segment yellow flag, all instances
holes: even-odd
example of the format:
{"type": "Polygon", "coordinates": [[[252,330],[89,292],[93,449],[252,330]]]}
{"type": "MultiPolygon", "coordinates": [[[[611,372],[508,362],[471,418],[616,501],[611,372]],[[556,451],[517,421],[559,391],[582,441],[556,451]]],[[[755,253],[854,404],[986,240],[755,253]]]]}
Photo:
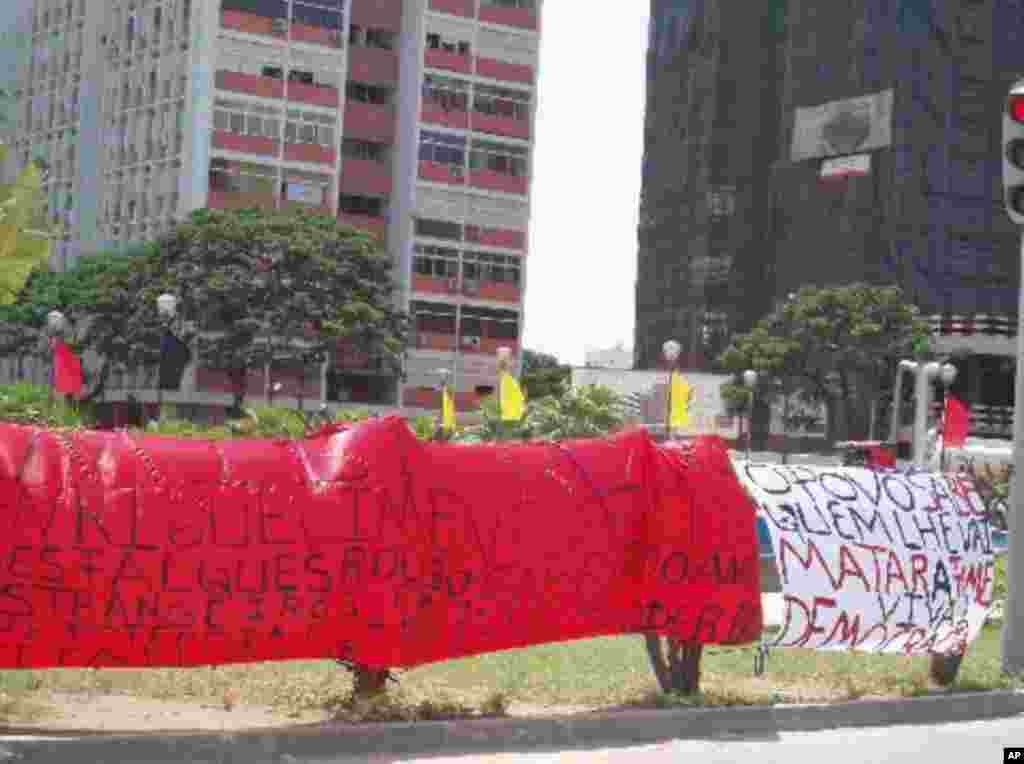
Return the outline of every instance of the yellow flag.
{"type": "Polygon", "coordinates": [[[670,395],[670,417],[669,426],[670,430],[682,429],[688,426],[690,422],[689,407],[689,401],[691,386],[679,373],[674,371],[671,378],[670,395]]]}
{"type": "Polygon", "coordinates": [[[503,421],[519,421],[523,418],[525,411],[525,399],[519,385],[513,376],[507,372],[502,372],[500,379],[499,391],[501,416],[503,421]]]}
{"type": "Polygon", "coordinates": [[[454,432],[456,428],[456,412],[454,399],[448,387],[444,386],[442,393],[442,429],[447,432],[454,432]]]}

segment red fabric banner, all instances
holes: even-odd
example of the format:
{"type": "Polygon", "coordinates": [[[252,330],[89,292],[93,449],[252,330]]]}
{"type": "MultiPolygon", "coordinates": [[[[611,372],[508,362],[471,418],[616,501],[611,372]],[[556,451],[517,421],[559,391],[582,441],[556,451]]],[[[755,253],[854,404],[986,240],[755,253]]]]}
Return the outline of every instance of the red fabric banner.
{"type": "Polygon", "coordinates": [[[102,666],[179,666],[306,658],[345,658],[373,667],[399,667],[507,648],[607,634],[651,631],[706,643],[743,644],[759,637],[762,621],[754,505],[742,490],[720,439],[657,446],[643,430],[604,439],[554,444],[457,445],[419,442],[402,419],[385,417],[350,429],[333,427],[308,440],[202,441],[121,433],[52,431],[0,424],[0,667],[102,666]]]}
{"type": "Polygon", "coordinates": [[[961,400],[947,392],[945,400],[945,405],[943,431],[943,447],[957,447],[965,445],[969,430],[969,409],[961,400]]]}
{"type": "Polygon", "coordinates": [[[52,341],[53,355],[53,386],[57,393],[68,395],[79,395],[84,384],[81,360],[64,341],[55,337],[52,341]]]}

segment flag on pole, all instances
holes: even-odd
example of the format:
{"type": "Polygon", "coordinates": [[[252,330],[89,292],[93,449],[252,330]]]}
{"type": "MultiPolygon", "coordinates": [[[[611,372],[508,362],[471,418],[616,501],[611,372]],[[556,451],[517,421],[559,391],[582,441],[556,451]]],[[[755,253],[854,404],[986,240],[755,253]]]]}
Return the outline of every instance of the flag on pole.
{"type": "Polygon", "coordinates": [[[450,433],[455,431],[456,427],[456,416],[455,401],[447,385],[442,388],[442,429],[450,433]]]}
{"type": "Polygon", "coordinates": [[[502,372],[499,382],[499,400],[502,421],[519,421],[523,418],[525,411],[525,399],[519,384],[511,374],[507,372],[502,372]]]}
{"type": "Polygon", "coordinates": [[[81,360],[61,338],[53,338],[51,346],[53,351],[52,384],[56,392],[66,395],[79,395],[84,384],[81,360]]]}
{"type": "Polygon", "coordinates": [[[969,409],[961,400],[951,394],[947,393],[945,401],[945,407],[943,420],[943,447],[956,447],[965,445],[969,429],[969,409]]]}
{"type": "Polygon", "coordinates": [[[689,407],[689,401],[691,386],[677,371],[673,371],[671,376],[670,393],[670,409],[669,426],[670,430],[682,429],[688,426],[690,422],[689,407]]]}

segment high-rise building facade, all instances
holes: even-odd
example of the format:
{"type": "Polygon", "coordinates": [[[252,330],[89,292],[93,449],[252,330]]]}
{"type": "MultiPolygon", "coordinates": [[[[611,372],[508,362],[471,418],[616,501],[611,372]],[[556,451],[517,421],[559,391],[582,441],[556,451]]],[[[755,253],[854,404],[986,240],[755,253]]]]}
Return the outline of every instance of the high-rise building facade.
{"type": "Polygon", "coordinates": [[[1024,73],[1024,2],[1020,0],[858,0],[828,4],[813,0],[652,0],[646,147],[640,227],[636,341],[640,368],[657,365],[661,343],[671,335],[682,342],[693,367],[709,365],[732,332],[745,329],[803,284],[875,283],[900,285],[925,315],[933,317],[936,350],[959,356],[959,385],[979,406],[1011,405],[1019,276],[1018,233],[1002,211],[1000,138],[1002,105],[1009,85],[1024,73]]]}
{"type": "MultiPolygon", "coordinates": [[[[15,0],[29,10],[20,19],[33,41],[19,63],[16,122],[9,134],[17,165],[34,159],[45,164],[51,215],[61,220],[68,236],[55,248],[56,265],[67,268],[81,254],[155,237],[192,210],[200,208],[292,208],[327,214],[384,238],[416,330],[401,390],[355,348],[340,349],[326,373],[332,400],[429,406],[435,403],[438,367],[452,369],[460,405],[471,405],[494,384],[496,347],[520,348],[542,0],[15,0]]],[[[216,396],[225,380],[213,370],[198,370],[195,394],[216,396]]]]}

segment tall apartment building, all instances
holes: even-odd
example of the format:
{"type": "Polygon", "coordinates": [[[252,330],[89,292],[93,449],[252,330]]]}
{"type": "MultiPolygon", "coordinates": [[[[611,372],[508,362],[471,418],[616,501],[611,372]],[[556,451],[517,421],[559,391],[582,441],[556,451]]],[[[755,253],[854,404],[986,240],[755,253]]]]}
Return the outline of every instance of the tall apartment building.
{"type": "Polygon", "coordinates": [[[899,285],[933,323],[935,349],[957,357],[959,390],[994,429],[1009,430],[1020,276],[1019,236],[1001,207],[1001,110],[1009,86],[1024,73],[1024,0],[852,0],[840,4],[809,0],[652,0],[646,145],[637,291],[638,366],[656,366],[661,342],[671,335],[683,342],[694,367],[707,366],[733,331],[743,330],[801,285],[864,282],[899,285]]]}
{"type": "MultiPolygon", "coordinates": [[[[18,69],[17,118],[11,137],[17,165],[33,159],[46,163],[50,212],[62,221],[68,236],[56,248],[57,265],[69,267],[79,254],[157,236],[190,211],[199,208],[294,208],[324,213],[381,236],[394,259],[403,300],[416,324],[401,390],[356,348],[339,348],[329,369],[300,381],[294,395],[335,400],[435,406],[438,367],[454,371],[459,405],[470,406],[494,384],[496,347],[519,349],[525,285],[541,0],[13,0],[29,10],[20,21],[33,40],[18,69]]],[[[223,399],[226,380],[216,369],[199,369],[190,377],[194,401],[223,399]]]]}

